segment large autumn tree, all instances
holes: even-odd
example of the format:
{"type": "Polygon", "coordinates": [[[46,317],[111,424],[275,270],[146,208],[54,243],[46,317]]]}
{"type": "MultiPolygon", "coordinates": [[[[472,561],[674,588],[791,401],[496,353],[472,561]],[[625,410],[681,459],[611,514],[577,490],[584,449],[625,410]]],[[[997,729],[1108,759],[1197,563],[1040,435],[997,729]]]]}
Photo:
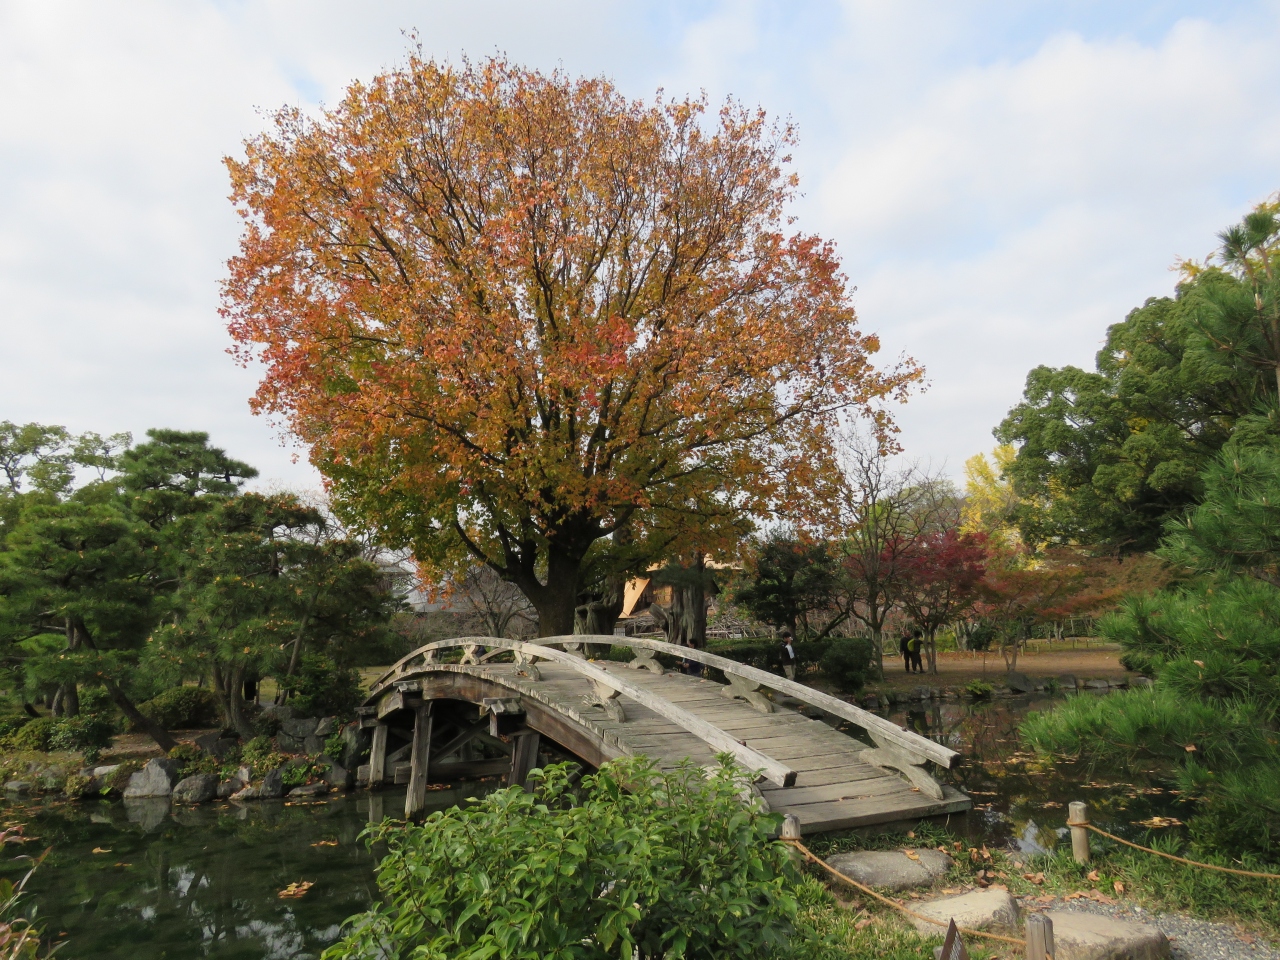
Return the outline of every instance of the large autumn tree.
{"type": "Polygon", "coordinates": [[[624,567],[639,569],[690,534],[705,549],[736,538],[742,513],[767,511],[804,492],[830,464],[828,436],[840,412],[854,409],[889,427],[879,400],[902,396],[921,373],[910,360],[880,372],[869,363],[879,341],[860,332],[832,245],[790,229],[785,210],[797,183],[785,169],[793,132],[731,102],[711,118],[700,101],[629,101],[607,81],[528,71],[501,59],[450,68],[411,54],[403,67],[351,86],[340,105],[314,118],[283,109],[270,132],[248,142],[244,160],[228,160],[235,200],[246,222],[224,289],[224,311],[243,358],[266,364],[255,409],[287,419],[344,506],[437,569],[479,560],[519,587],[535,606],[543,635],[571,632],[579,589],[624,567]]]}

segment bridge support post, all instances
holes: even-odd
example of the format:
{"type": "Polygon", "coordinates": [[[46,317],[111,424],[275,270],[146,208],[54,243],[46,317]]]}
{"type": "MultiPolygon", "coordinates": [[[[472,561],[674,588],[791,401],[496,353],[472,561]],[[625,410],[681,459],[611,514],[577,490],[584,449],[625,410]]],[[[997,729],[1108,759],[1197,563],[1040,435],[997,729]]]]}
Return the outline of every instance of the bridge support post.
{"type": "Polygon", "coordinates": [[[529,772],[537,766],[537,758],[540,745],[540,736],[535,730],[512,735],[513,744],[511,768],[507,781],[508,786],[518,786],[525,788],[529,772]]]}
{"type": "Polygon", "coordinates": [[[385,722],[378,722],[374,728],[372,736],[368,784],[371,789],[381,786],[386,777],[386,761],[389,729],[385,722]]]}
{"type": "Polygon", "coordinates": [[[414,726],[411,753],[410,779],[405,802],[405,818],[411,819],[419,815],[425,806],[428,782],[432,726],[431,701],[418,704],[414,709],[414,726]]]}

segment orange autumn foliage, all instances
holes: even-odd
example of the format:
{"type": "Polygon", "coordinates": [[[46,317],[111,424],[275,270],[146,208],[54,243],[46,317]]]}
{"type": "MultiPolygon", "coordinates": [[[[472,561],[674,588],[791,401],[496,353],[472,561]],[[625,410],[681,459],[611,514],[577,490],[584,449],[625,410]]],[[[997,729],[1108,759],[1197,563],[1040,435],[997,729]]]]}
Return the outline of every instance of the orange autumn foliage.
{"type": "Polygon", "coordinates": [[[783,231],[796,179],[784,171],[793,131],[730,102],[712,119],[701,101],[626,100],[608,81],[526,71],[502,59],[448,68],[411,54],[405,66],[351,87],[340,105],[314,119],[285,108],[269,132],[247,142],[245,160],[228,160],[234,200],[245,220],[239,255],[230,260],[223,307],[240,359],[266,365],[254,409],[285,418],[344,507],[405,544],[430,568],[479,558],[521,588],[539,611],[542,632],[569,632],[577,593],[590,571],[642,566],[693,533],[708,550],[736,541],[742,516],[797,502],[830,466],[829,433],[841,411],[856,410],[887,434],[893,425],[878,401],[903,398],[922,373],[910,359],[882,372],[870,365],[879,341],[860,332],[833,247],[817,237],[783,231]]]}

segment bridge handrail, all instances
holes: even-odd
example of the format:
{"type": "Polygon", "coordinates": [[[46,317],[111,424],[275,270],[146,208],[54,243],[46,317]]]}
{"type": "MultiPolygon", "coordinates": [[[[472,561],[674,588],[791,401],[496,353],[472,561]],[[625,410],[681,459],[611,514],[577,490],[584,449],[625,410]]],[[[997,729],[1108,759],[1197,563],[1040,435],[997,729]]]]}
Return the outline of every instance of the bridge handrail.
{"type": "Polygon", "coordinates": [[[701,663],[754,682],[817,707],[852,723],[910,755],[933,761],[945,769],[953,769],[962,759],[960,754],[861,708],[797,682],[705,651],[646,638],[597,635],[572,635],[540,638],[533,642],[539,645],[558,643],[605,643],[649,649],[701,663]]]}
{"type": "MultiPolygon", "coordinates": [[[[382,694],[382,685],[404,678],[405,674],[417,670],[408,666],[416,658],[434,650],[478,644],[491,648],[513,651],[569,665],[577,672],[610,688],[663,716],[719,751],[731,753],[748,770],[761,771],[768,780],[781,786],[791,786],[795,781],[797,773],[785,765],[741,743],[724,731],[678,706],[569,652],[551,649],[541,644],[487,637],[466,637],[432,642],[419,648],[399,661],[376,681],[371,689],[369,700],[382,694]]],[[[424,662],[422,668],[430,667],[430,663],[424,662]]]]}

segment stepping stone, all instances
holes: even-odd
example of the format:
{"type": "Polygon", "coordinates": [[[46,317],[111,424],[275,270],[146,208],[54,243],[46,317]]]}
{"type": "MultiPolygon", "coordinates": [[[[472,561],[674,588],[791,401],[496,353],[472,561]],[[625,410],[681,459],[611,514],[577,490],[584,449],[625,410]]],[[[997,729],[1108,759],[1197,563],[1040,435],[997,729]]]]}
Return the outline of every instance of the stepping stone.
{"type": "Polygon", "coordinates": [[[952,896],[909,905],[911,909],[920,914],[940,921],[942,925],[933,924],[908,916],[907,918],[922,935],[942,936],[945,932],[947,922],[954,918],[958,927],[981,930],[997,927],[1017,929],[1018,906],[1004,886],[993,886],[957,896],[952,896]]]}
{"type": "Polygon", "coordinates": [[[1011,691],[1018,693],[1028,693],[1033,691],[1034,685],[1032,681],[1023,673],[1015,671],[1011,671],[1007,673],[1006,682],[1011,691]]]}
{"type": "Polygon", "coordinates": [[[933,849],[912,849],[918,860],[908,857],[904,851],[862,851],[838,855],[827,859],[833,867],[853,879],[868,886],[892,890],[929,886],[946,874],[951,864],[951,858],[945,854],[933,849]]]}
{"type": "Polygon", "coordinates": [[[1163,960],[1170,957],[1170,944],[1164,934],[1154,926],[1084,912],[1057,910],[1046,914],[1052,921],[1057,960],[1163,960]]]}

